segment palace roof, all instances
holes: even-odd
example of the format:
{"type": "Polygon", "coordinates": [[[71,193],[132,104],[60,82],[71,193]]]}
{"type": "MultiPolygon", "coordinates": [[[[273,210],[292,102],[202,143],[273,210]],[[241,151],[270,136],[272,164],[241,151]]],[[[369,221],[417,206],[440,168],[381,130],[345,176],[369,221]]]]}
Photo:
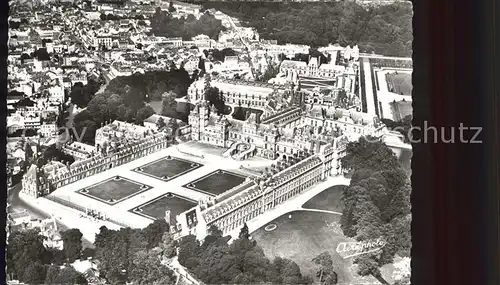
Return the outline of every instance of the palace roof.
{"type": "Polygon", "coordinates": [[[284,60],[281,64],[280,68],[291,69],[303,69],[307,68],[307,64],[304,62],[300,61],[288,60],[284,60]]]}
{"type": "MultiPolygon", "coordinates": [[[[268,188],[257,185],[258,181],[251,184],[245,185],[244,189],[238,193],[229,197],[221,202],[216,204],[202,212],[203,218],[209,223],[225,215],[236,208],[238,208],[257,198],[262,196],[268,190],[278,186],[283,183],[293,178],[297,175],[322,163],[321,159],[317,156],[309,156],[272,176],[267,182],[268,188]]],[[[247,182],[241,185],[248,183],[247,182]]]]}

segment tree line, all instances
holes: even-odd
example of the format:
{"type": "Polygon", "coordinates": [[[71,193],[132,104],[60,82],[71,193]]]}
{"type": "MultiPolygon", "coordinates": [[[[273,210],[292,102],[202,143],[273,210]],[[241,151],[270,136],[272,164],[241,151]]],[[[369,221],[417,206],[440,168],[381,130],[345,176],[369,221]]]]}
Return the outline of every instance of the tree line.
{"type": "Polygon", "coordinates": [[[157,220],[143,229],[122,228],[119,230],[112,230],[108,229],[104,226],[100,228],[100,232],[96,235],[95,244],[95,257],[100,263],[100,275],[104,277],[108,284],[123,284],[128,281],[138,285],[167,284],[171,284],[175,283],[175,277],[173,271],[161,264],[161,257],[163,238],[169,231],[169,225],[163,220],[157,220]]]}
{"type": "Polygon", "coordinates": [[[185,18],[183,15],[181,18],[174,18],[170,12],[162,10],[158,7],[151,18],[151,26],[152,32],[155,36],[174,37],[182,37],[183,40],[191,40],[191,38],[201,34],[207,35],[212,39],[218,39],[219,33],[225,29],[221,22],[208,12],[204,13],[198,20],[194,15],[190,14],[185,18]]]}
{"type": "Polygon", "coordinates": [[[279,44],[291,43],[296,44],[303,44],[317,47],[337,43],[343,46],[352,45],[358,45],[362,52],[396,56],[412,56],[412,4],[408,2],[398,2],[387,5],[364,7],[352,1],[343,1],[324,3],[303,3],[269,2],[265,3],[257,2],[221,2],[205,1],[201,3],[204,9],[215,8],[230,16],[239,18],[244,26],[255,27],[258,31],[262,39],[277,40],[279,44]]]}
{"type": "Polygon", "coordinates": [[[366,138],[362,137],[356,142],[350,142],[347,146],[347,154],[342,160],[343,169],[351,169],[352,175],[350,184],[343,193],[342,200],[345,206],[340,222],[344,235],[353,238],[357,241],[367,241],[382,238],[387,244],[379,251],[362,255],[354,261],[358,266],[358,274],[363,276],[371,275],[378,279],[382,284],[388,284],[382,276],[380,269],[384,265],[393,263],[395,256],[410,257],[411,239],[411,209],[410,202],[411,186],[408,176],[402,168],[392,150],[384,144],[372,137],[366,138]]]}
{"type": "Polygon", "coordinates": [[[272,260],[268,259],[265,255],[262,248],[258,246],[256,241],[250,239],[248,228],[245,224],[240,232],[239,237],[230,244],[228,244],[229,237],[224,237],[221,231],[216,226],[211,226],[206,237],[202,242],[198,242],[195,236],[191,235],[181,238],[177,245],[179,246],[178,261],[190,271],[195,276],[207,284],[261,284],[265,283],[282,284],[312,284],[312,279],[308,276],[303,276],[298,265],[289,259],[278,257],[272,260]]]}
{"type": "Polygon", "coordinates": [[[39,229],[32,229],[21,231],[13,231],[8,239],[9,245],[7,249],[7,273],[11,279],[15,279],[28,284],[87,284],[87,279],[70,265],[77,260],[92,257],[100,261],[99,266],[100,276],[106,280],[106,284],[123,284],[128,281],[138,285],[165,284],[175,284],[175,274],[167,267],[161,264],[162,248],[164,235],[168,233],[168,224],[163,220],[157,220],[144,229],[137,229],[125,228],[118,230],[110,230],[102,226],[94,241],[95,249],[83,249],[81,241],[82,235],[79,229],[71,229],[61,232],[64,250],[47,247],[43,243],[46,238],[39,234],[39,229]]]}
{"type": "Polygon", "coordinates": [[[100,83],[90,78],[85,85],[81,82],[76,82],[71,88],[69,96],[71,99],[71,103],[72,103],[81,108],[86,107],[91,100],[99,89],[101,85],[100,83]]]}

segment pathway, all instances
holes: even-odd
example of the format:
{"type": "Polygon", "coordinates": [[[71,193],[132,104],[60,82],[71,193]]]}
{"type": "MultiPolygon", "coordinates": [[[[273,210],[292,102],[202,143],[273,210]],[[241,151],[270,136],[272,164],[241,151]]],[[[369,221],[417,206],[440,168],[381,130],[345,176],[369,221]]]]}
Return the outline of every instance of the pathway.
{"type": "MultiPolygon", "coordinates": [[[[349,185],[350,179],[346,178],[343,176],[335,176],[333,177],[329,177],[324,181],[317,184],[306,190],[302,193],[294,197],[282,204],[271,210],[270,210],[263,214],[258,216],[246,223],[249,229],[249,233],[251,233],[266,225],[277,218],[290,212],[298,210],[302,210],[302,205],[318,194],[331,187],[335,185],[349,185]]],[[[229,233],[233,238],[237,238],[241,229],[237,228],[229,233]]]]}
{"type": "Polygon", "coordinates": [[[367,113],[376,117],[375,104],[379,102],[375,102],[373,91],[372,87],[373,87],[374,82],[372,82],[371,72],[371,68],[370,63],[368,58],[361,58],[361,61],[363,65],[363,73],[365,83],[364,85],[366,97],[367,107],[367,113]]]}
{"type": "Polygon", "coordinates": [[[305,211],[318,212],[320,212],[334,214],[338,215],[342,215],[342,213],[338,212],[331,211],[327,210],[313,209],[300,207],[302,208],[299,208],[305,211]]]}

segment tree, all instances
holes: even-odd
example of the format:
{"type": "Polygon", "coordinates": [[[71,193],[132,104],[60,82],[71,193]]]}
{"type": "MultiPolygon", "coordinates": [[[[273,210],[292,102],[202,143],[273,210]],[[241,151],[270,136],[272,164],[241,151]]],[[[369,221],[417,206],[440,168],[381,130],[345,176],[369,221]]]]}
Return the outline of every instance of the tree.
{"type": "Polygon", "coordinates": [[[55,249],[53,248],[49,248],[48,250],[47,248],[47,253],[50,257],[50,262],[51,264],[60,265],[64,264],[64,263],[66,260],[64,250],[55,249]]]}
{"type": "Polygon", "coordinates": [[[225,106],[225,104],[224,99],[219,89],[215,87],[207,87],[205,91],[205,100],[209,101],[209,106],[215,106],[216,109],[219,114],[224,112],[225,106]]]}
{"type": "Polygon", "coordinates": [[[208,235],[206,236],[202,245],[203,248],[206,248],[223,237],[223,232],[216,227],[215,225],[211,225],[209,229],[208,230],[208,235]]]}
{"type": "Polygon", "coordinates": [[[165,233],[169,231],[169,224],[163,219],[159,219],[150,224],[145,228],[142,231],[147,242],[147,249],[151,249],[158,246],[162,241],[164,234],[165,233]]]}
{"type": "Polygon", "coordinates": [[[189,235],[182,238],[181,239],[179,243],[179,247],[178,258],[180,264],[186,264],[186,262],[189,258],[194,257],[198,254],[199,246],[195,236],[191,235],[189,235]]]}
{"type": "Polygon", "coordinates": [[[32,149],[29,143],[25,143],[25,162],[29,163],[30,165],[34,157],[34,154],[32,149]]]}
{"type": "Polygon", "coordinates": [[[78,272],[71,266],[67,266],[61,269],[59,266],[50,265],[47,270],[47,274],[45,280],[45,284],[86,284],[88,283],[86,279],[82,274],[78,272]]]}
{"type": "Polygon", "coordinates": [[[386,170],[399,168],[400,166],[394,153],[382,142],[372,137],[366,138],[362,137],[356,142],[349,142],[346,149],[347,155],[341,159],[344,168],[349,169],[357,170],[364,168],[375,170],[386,170]]]}
{"type": "Polygon", "coordinates": [[[46,264],[51,261],[50,255],[47,254],[47,250],[43,244],[43,237],[39,234],[39,230],[30,230],[19,232],[14,232],[9,235],[8,242],[9,245],[7,249],[6,256],[7,273],[14,277],[13,278],[18,279],[22,282],[25,282],[25,278],[31,274],[36,278],[40,277],[37,272],[39,272],[39,266],[33,266],[36,264],[46,264]],[[27,270],[29,265],[33,265],[30,269],[30,273],[25,276],[25,271],[27,270]]]}
{"type": "Polygon", "coordinates": [[[176,251],[175,243],[170,233],[169,232],[165,232],[162,237],[162,241],[160,245],[160,246],[162,249],[162,253],[165,258],[171,258],[175,256],[177,252],[176,251]]]}
{"type": "Polygon", "coordinates": [[[21,278],[22,282],[29,284],[43,284],[45,280],[45,274],[46,276],[45,268],[42,264],[38,262],[36,262],[28,264],[24,271],[23,277],[21,278]]]}
{"type": "Polygon", "coordinates": [[[52,266],[48,266],[46,273],[45,282],[43,283],[49,285],[52,284],[59,284],[59,280],[60,268],[59,266],[50,265],[52,266]]]}
{"type": "Polygon", "coordinates": [[[322,284],[337,284],[337,276],[335,272],[333,270],[333,263],[331,255],[329,252],[324,252],[319,255],[312,259],[312,260],[315,264],[319,265],[319,268],[317,272],[317,277],[319,277],[319,282],[322,284]]]}
{"type": "Polygon", "coordinates": [[[133,255],[132,262],[132,269],[128,276],[130,280],[133,284],[145,285],[156,284],[170,284],[175,283],[175,279],[174,274],[170,269],[160,263],[160,261],[158,257],[150,252],[140,250],[133,255]]]}
{"type": "Polygon", "coordinates": [[[397,254],[408,255],[411,246],[410,227],[411,222],[410,201],[411,189],[407,175],[399,164],[389,148],[380,142],[370,142],[362,137],[358,142],[347,144],[347,154],[343,161],[355,170],[349,186],[344,192],[342,197],[345,207],[340,221],[342,230],[346,236],[353,237],[359,241],[383,238],[385,244],[379,251],[359,257],[355,261],[358,265],[358,273],[363,276],[372,275],[384,284],[388,284],[380,272],[380,267],[393,262],[393,258],[397,254]]]}
{"type": "Polygon", "coordinates": [[[176,100],[175,102],[176,97],[175,93],[171,92],[167,92],[169,93],[163,95],[162,108],[161,114],[164,116],[167,116],[172,117],[172,114],[175,114],[175,111],[177,104],[176,100]]]}
{"type": "Polygon", "coordinates": [[[167,127],[169,128],[172,135],[173,136],[175,137],[176,135],[176,133],[179,127],[179,125],[176,119],[174,118],[173,118],[168,122],[167,127]]]}
{"type": "Polygon", "coordinates": [[[160,130],[166,127],[166,124],[164,119],[162,118],[164,117],[161,117],[157,120],[156,125],[158,129],[159,130],[160,130]]]}
{"type": "Polygon", "coordinates": [[[80,258],[82,249],[82,242],[81,240],[83,236],[79,229],[71,229],[61,232],[61,235],[63,242],[64,249],[63,250],[66,258],[70,263],[80,258]]]}
{"type": "Polygon", "coordinates": [[[136,124],[143,124],[144,120],[155,114],[155,112],[153,108],[149,105],[146,105],[138,110],[136,116],[136,124]]]}
{"type": "Polygon", "coordinates": [[[168,11],[172,13],[176,11],[176,8],[174,6],[172,1],[170,1],[168,11]]]}
{"type": "Polygon", "coordinates": [[[232,116],[233,116],[233,118],[237,120],[244,121],[246,120],[246,116],[244,111],[240,104],[238,107],[234,107],[236,108],[235,111],[232,116]]]}
{"type": "Polygon", "coordinates": [[[250,236],[248,227],[246,223],[245,223],[240,231],[239,236],[239,238],[243,238],[248,239],[250,236]]]}

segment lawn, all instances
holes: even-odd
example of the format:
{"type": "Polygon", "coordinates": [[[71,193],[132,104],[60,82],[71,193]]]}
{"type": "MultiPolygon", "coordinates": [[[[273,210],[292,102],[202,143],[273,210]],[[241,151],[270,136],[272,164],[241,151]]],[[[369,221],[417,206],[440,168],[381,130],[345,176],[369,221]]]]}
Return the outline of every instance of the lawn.
{"type": "Polygon", "coordinates": [[[161,114],[162,112],[162,101],[160,100],[158,101],[152,101],[148,103],[154,110],[156,113],[157,114],[161,114]]]}
{"type": "Polygon", "coordinates": [[[349,283],[352,278],[349,272],[350,259],[346,260],[341,257],[336,251],[337,243],[349,241],[343,236],[329,226],[333,223],[338,223],[340,219],[340,215],[319,212],[301,211],[295,211],[278,218],[271,222],[278,226],[274,231],[266,232],[263,227],[251,234],[251,235],[263,249],[266,255],[270,258],[278,256],[291,259],[299,265],[303,274],[315,276],[316,265],[311,260],[321,253],[327,251],[331,253],[334,264],[334,269],[337,273],[339,278],[339,284],[349,283]],[[291,213],[291,219],[287,216],[291,213]]]}
{"type": "MultiPolygon", "coordinates": [[[[332,255],[334,270],[338,275],[338,284],[372,284],[377,281],[372,276],[362,277],[356,274],[352,265],[353,258],[343,259],[336,251],[337,245],[341,242],[353,241],[342,235],[334,224],[338,225],[340,219],[340,215],[320,212],[302,211],[294,211],[279,217],[271,222],[277,225],[276,229],[269,232],[265,231],[265,225],[251,234],[252,238],[257,241],[257,244],[262,247],[266,255],[270,258],[278,256],[291,259],[297,263],[301,269],[302,274],[311,275],[314,279],[317,267],[312,261],[312,259],[327,250],[332,255]]],[[[383,274],[386,279],[392,281],[389,277],[392,273],[392,265],[387,265],[382,270],[383,274]]]]}
{"type": "Polygon", "coordinates": [[[178,158],[170,157],[166,157],[134,169],[135,172],[141,173],[164,181],[168,181],[173,179],[186,173],[194,170],[199,168],[203,166],[201,164],[178,158]]]}
{"type": "Polygon", "coordinates": [[[175,224],[175,217],[179,214],[185,211],[190,209],[196,205],[196,202],[186,199],[186,198],[169,193],[167,194],[143,204],[131,210],[134,213],[154,220],[157,219],[165,219],[165,210],[170,210],[170,224],[175,224]]]}
{"type": "Polygon", "coordinates": [[[104,181],[82,189],[78,190],[77,193],[81,194],[108,204],[113,205],[118,203],[126,199],[151,189],[152,187],[138,183],[123,177],[117,176],[104,181]]]}
{"type": "Polygon", "coordinates": [[[218,195],[225,192],[230,189],[244,182],[246,178],[245,176],[238,174],[222,170],[219,169],[185,185],[184,187],[197,191],[203,192],[212,195],[218,195]]]}
{"type": "Polygon", "coordinates": [[[337,212],[341,213],[343,209],[343,204],[341,201],[342,194],[346,186],[342,185],[336,185],[327,189],[313,197],[302,206],[303,208],[324,210],[337,212]]]}

